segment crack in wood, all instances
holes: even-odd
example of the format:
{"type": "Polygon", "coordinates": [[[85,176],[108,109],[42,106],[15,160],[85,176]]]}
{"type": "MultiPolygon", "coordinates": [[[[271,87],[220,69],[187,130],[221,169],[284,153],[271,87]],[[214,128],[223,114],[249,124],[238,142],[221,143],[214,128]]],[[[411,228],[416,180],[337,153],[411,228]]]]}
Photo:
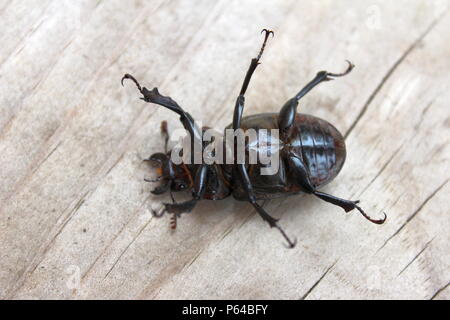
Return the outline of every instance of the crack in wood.
{"type": "Polygon", "coordinates": [[[183,270],[191,266],[198,258],[205,249],[205,247],[201,248],[191,260],[184,264],[182,268],[179,273],[183,272],[183,270]]]}
{"type": "Polygon", "coordinates": [[[449,281],[448,283],[444,285],[444,286],[440,288],[431,296],[430,300],[434,300],[437,296],[447,288],[449,287],[450,283],[449,281]]]}
{"type": "Polygon", "coordinates": [[[152,195],[148,195],[145,200],[141,203],[138,209],[131,214],[131,217],[122,227],[115,235],[109,243],[103,250],[96,258],[93,263],[89,266],[85,273],[82,275],[81,280],[82,281],[85,279],[94,267],[98,261],[109,249],[115,241],[119,236],[126,228],[135,217],[138,211],[139,212],[140,211],[151,196],[152,195]]]}
{"type": "Polygon", "coordinates": [[[414,257],[398,274],[397,277],[401,275],[418,257],[428,248],[429,244],[433,241],[435,237],[434,237],[429,241],[425,244],[425,245],[414,257]]]}
{"type": "Polygon", "coordinates": [[[116,167],[119,162],[123,159],[125,152],[122,152],[121,154],[105,173],[104,177],[108,176],[111,171],[116,167]]]}
{"type": "Polygon", "coordinates": [[[427,105],[422,111],[420,118],[418,122],[414,127],[414,131],[416,132],[420,130],[419,129],[424,119],[426,114],[429,110],[430,108],[433,104],[435,100],[434,98],[433,100],[428,103],[427,105]]]}
{"type": "MultiPolygon", "coordinates": [[[[26,40],[37,31],[37,29],[46,21],[43,18],[47,12],[47,11],[51,4],[51,2],[48,2],[46,6],[42,11],[42,13],[39,18],[38,18],[34,21],[37,21],[34,25],[18,42],[17,40],[17,45],[11,50],[9,55],[6,57],[4,59],[0,64],[0,68],[2,68],[5,63],[13,56],[18,54],[22,51],[24,47],[27,42],[26,40]]],[[[2,135],[2,131],[0,131],[0,136],[2,135]]],[[[11,1],[9,4],[13,3],[11,1]]]]}
{"type": "Polygon", "coordinates": [[[378,172],[367,185],[366,185],[358,196],[357,198],[360,198],[364,193],[375,181],[384,171],[389,165],[392,161],[397,155],[404,145],[405,144],[405,140],[393,153],[391,156],[385,163],[378,172]]]}
{"type": "Polygon", "coordinates": [[[401,230],[417,215],[432,198],[446,185],[449,180],[450,179],[447,179],[426,198],[419,206],[407,219],[395,232],[391,235],[377,251],[378,252],[385,247],[390,240],[397,235],[398,235],[401,230]]]}
{"type": "Polygon", "coordinates": [[[30,177],[34,175],[34,174],[43,164],[44,163],[50,158],[55,151],[59,148],[63,141],[59,141],[55,147],[50,151],[34,169],[31,173],[30,176],[30,177]]]}
{"type": "Polygon", "coordinates": [[[300,299],[301,300],[305,300],[318,285],[325,277],[329,272],[336,264],[338,260],[336,260],[322,275],[313,285],[300,299]]]}
{"type": "Polygon", "coordinates": [[[230,225],[225,231],[220,238],[219,242],[220,241],[221,241],[230,234],[233,229],[233,225],[230,225]]]}
{"type": "Polygon", "coordinates": [[[380,91],[384,85],[389,79],[398,67],[406,58],[417,46],[430,32],[437,24],[445,14],[447,12],[444,12],[430,24],[427,28],[407,49],[395,62],[383,77],[381,81],[374,90],[369,97],[363,106],[363,107],[349,128],[344,135],[344,140],[348,137],[364,115],[367,111],[369,106],[380,91]]]}
{"type": "Polygon", "coordinates": [[[104,277],[104,281],[106,279],[115,267],[119,261],[125,253],[130,247],[137,239],[145,229],[152,220],[153,220],[153,215],[144,225],[133,238],[132,240],[121,253],[119,256],[112,265],[104,277]]]}
{"type": "MultiPolygon", "coordinates": [[[[14,296],[25,284],[25,275],[31,275],[37,268],[41,264],[50,248],[56,239],[61,233],[73,216],[73,213],[79,209],[84,202],[84,199],[90,191],[87,191],[83,196],[77,203],[71,211],[68,216],[59,229],[55,234],[45,246],[44,248],[39,248],[38,252],[34,256],[31,260],[32,261],[28,266],[23,268],[23,271],[16,282],[17,286],[15,289],[11,290],[11,293],[8,295],[11,300],[14,296]],[[39,252],[41,252],[39,261],[35,263],[32,262],[37,258],[39,252]]],[[[62,217],[63,215],[62,213],[58,219],[62,217]]]]}

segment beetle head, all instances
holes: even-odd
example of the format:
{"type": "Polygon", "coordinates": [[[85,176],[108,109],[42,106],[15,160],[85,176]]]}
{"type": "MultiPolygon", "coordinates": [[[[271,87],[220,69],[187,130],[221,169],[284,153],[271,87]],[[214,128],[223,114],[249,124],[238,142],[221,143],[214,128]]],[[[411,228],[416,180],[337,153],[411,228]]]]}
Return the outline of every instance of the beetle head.
{"type": "Polygon", "coordinates": [[[155,188],[152,192],[154,194],[162,194],[168,191],[175,191],[173,192],[183,191],[187,190],[192,184],[192,179],[191,174],[189,170],[185,164],[176,165],[170,160],[170,151],[169,154],[160,153],[156,153],[151,156],[147,161],[156,169],[157,179],[155,180],[148,180],[146,181],[154,182],[159,181],[160,185],[155,188]]]}

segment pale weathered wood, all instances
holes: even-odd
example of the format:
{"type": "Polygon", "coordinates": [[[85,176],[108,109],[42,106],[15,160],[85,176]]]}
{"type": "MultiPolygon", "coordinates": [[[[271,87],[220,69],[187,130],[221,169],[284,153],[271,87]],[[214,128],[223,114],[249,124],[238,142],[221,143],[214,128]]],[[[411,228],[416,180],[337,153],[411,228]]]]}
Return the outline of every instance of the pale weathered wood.
{"type": "Polygon", "coordinates": [[[135,298],[144,299],[189,298],[281,298],[285,299],[374,298],[450,299],[449,193],[450,73],[450,18],[447,1],[404,1],[386,2],[346,1],[198,1],[194,7],[191,1],[38,1],[0,1],[0,15],[3,27],[0,36],[0,180],[0,298],[14,298],[135,298]],[[247,204],[231,200],[200,203],[193,213],[180,219],[177,231],[171,233],[167,219],[153,219],[148,209],[166,198],[152,196],[143,178],[148,172],[140,159],[162,149],[163,144],[158,132],[160,120],[167,119],[171,128],[180,127],[176,117],[166,110],[140,101],[133,85],[120,86],[119,80],[126,71],[135,74],[147,87],[158,86],[163,94],[172,96],[200,121],[219,129],[231,122],[233,103],[250,60],[258,51],[263,26],[276,30],[252,82],[247,97],[246,114],[275,111],[319,70],[340,71],[348,58],[358,66],[350,76],[321,85],[302,100],[301,111],[327,119],[346,134],[348,157],[342,173],[324,191],[343,197],[362,200],[362,206],[375,217],[386,210],[389,221],[381,226],[372,225],[355,213],[343,214],[340,209],[306,195],[269,202],[267,208],[299,243],[294,250],[284,249],[280,235],[265,224],[247,204]]]}

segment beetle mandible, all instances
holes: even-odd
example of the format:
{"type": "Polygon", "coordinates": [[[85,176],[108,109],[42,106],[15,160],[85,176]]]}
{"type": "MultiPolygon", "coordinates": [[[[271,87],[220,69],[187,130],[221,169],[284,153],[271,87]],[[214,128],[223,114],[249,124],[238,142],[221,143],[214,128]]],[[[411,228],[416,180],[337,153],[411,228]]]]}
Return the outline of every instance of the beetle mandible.
{"type": "MultiPolygon", "coordinates": [[[[147,161],[158,168],[159,178],[150,182],[160,181],[160,185],[151,192],[159,195],[170,191],[173,203],[164,203],[161,212],[152,211],[155,216],[159,217],[166,213],[172,213],[172,227],[176,227],[176,220],[181,214],[191,212],[198,201],[205,199],[212,200],[221,200],[231,195],[237,200],[248,201],[269,225],[278,229],[292,249],[296,242],[290,239],[279,225],[278,220],[272,217],[257,201],[302,193],[312,194],[325,201],[340,207],[348,212],[356,208],[367,220],[380,225],[386,220],[386,214],[379,220],[370,218],[358,205],[359,201],[346,200],[317,190],[335,178],[343,166],[346,156],[345,141],[340,132],[329,122],[310,115],[297,113],[298,101],[320,83],[349,74],[355,66],[347,60],[348,67],[343,73],[333,73],[322,70],[294,96],[283,105],[279,113],[266,113],[242,117],[245,103],[245,94],[253,74],[259,64],[269,36],[274,32],[263,28],[264,36],[263,43],[257,57],[252,59],[235,104],[233,121],[228,128],[235,130],[262,129],[278,129],[281,146],[279,166],[276,174],[264,176],[260,174],[261,164],[238,163],[235,161],[231,164],[184,163],[176,164],[172,161],[167,146],[169,138],[166,121],[161,124],[161,131],[165,138],[165,153],[154,153],[147,161]],[[180,203],[176,202],[171,192],[191,190],[193,199],[180,203]]],[[[125,74],[122,80],[129,79],[135,83],[144,101],[160,105],[178,114],[181,122],[193,141],[200,141],[205,128],[198,129],[192,116],[170,97],[161,95],[157,88],[150,90],[144,87],[130,74],[125,74]]],[[[202,142],[201,151],[207,146],[202,142]]]]}

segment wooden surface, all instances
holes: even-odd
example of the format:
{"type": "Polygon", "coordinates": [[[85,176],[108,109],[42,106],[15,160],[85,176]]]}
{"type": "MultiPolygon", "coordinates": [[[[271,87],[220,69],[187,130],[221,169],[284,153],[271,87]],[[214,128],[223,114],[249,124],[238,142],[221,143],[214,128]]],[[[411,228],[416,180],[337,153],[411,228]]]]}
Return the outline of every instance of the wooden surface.
{"type": "Polygon", "coordinates": [[[280,298],[284,299],[375,298],[450,299],[449,175],[450,95],[450,19],[448,1],[197,1],[123,1],[1,1],[0,6],[0,83],[0,298],[128,299],[203,298],[280,298]],[[170,129],[181,127],[173,113],[143,102],[131,82],[122,89],[119,78],[126,72],[132,73],[148,87],[158,86],[163,94],[172,96],[201,122],[220,129],[231,122],[234,102],[250,59],[255,56],[263,37],[258,33],[264,26],[276,31],[248,90],[245,114],[274,112],[320,70],[342,71],[348,58],[357,66],[349,76],[320,85],[303,99],[299,109],[331,121],[346,137],[348,156],[341,175],[323,190],[343,198],[360,199],[365,210],[377,218],[386,210],[389,219],[383,226],[372,225],[356,213],[349,213],[308,195],[273,201],[266,207],[299,243],[293,251],[285,249],[280,234],[267,226],[248,204],[228,200],[201,203],[192,214],[182,217],[175,232],[170,231],[168,218],[153,219],[148,209],[168,198],[150,195],[151,186],[142,180],[150,172],[140,159],[163,149],[158,123],[167,118],[170,129]]]}

